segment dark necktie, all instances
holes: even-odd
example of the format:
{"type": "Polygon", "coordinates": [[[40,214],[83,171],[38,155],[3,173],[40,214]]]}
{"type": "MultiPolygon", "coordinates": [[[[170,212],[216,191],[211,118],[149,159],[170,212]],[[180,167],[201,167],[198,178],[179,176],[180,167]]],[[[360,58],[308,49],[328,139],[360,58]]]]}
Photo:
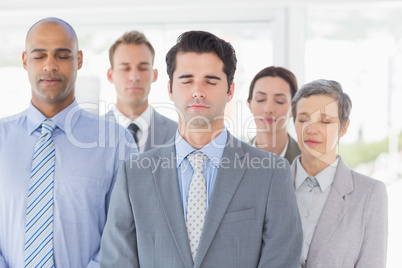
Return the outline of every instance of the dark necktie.
{"type": "Polygon", "coordinates": [[[128,127],[128,129],[133,136],[134,139],[136,144],[138,145],[138,142],[137,133],[139,129],[139,128],[135,123],[131,123],[128,127]]]}

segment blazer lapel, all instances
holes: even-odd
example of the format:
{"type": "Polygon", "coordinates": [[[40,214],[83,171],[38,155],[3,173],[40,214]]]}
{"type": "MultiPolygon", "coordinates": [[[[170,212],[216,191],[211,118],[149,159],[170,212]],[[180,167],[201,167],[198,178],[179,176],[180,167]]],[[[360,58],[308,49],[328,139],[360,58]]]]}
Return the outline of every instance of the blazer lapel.
{"type": "Polygon", "coordinates": [[[164,132],[164,129],[163,124],[165,123],[162,117],[159,113],[157,113],[152,107],[151,110],[151,118],[149,131],[148,136],[148,138],[145,145],[144,151],[148,151],[148,150],[152,149],[151,144],[158,145],[162,145],[164,142],[164,138],[166,134],[166,132],[164,132]]]}
{"type": "Polygon", "coordinates": [[[197,253],[197,257],[194,264],[194,268],[200,267],[217,231],[224,216],[235,192],[246,170],[245,165],[240,165],[245,155],[239,140],[235,139],[232,135],[228,133],[228,142],[222,157],[230,160],[230,164],[224,165],[230,168],[220,168],[218,172],[211,199],[205,221],[204,226],[197,253]]]}
{"type": "Polygon", "coordinates": [[[175,243],[185,267],[192,267],[193,265],[191,254],[184,217],[178,182],[178,178],[176,164],[176,153],[173,145],[165,148],[160,148],[156,155],[156,160],[159,166],[156,168],[154,163],[152,164],[155,171],[153,175],[155,183],[165,217],[175,243]],[[161,168],[166,161],[169,158],[169,167],[165,168],[161,168]]]}
{"type": "Polygon", "coordinates": [[[348,194],[353,191],[353,182],[350,170],[343,161],[342,158],[340,158],[333,184],[319,220],[311,243],[307,259],[308,267],[314,267],[315,264],[322,250],[325,250],[325,246],[339,225],[339,224],[347,211],[348,207],[348,203],[345,197],[348,194]]]}

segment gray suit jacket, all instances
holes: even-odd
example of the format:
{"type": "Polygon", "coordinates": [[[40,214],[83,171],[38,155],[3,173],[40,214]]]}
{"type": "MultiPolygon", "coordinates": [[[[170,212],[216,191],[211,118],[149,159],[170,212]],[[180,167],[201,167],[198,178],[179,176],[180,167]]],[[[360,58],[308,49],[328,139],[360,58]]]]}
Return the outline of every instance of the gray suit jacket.
{"type": "Polygon", "coordinates": [[[163,147],[149,151],[130,161],[126,161],[121,167],[111,200],[107,223],[103,235],[101,247],[101,267],[161,267],[165,268],[198,267],[216,268],[251,267],[291,268],[297,267],[300,258],[302,242],[302,229],[295,196],[291,182],[289,164],[282,158],[252,147],[229,135],[206,217],[195,263],[192,260],[178,183],[175,146],[163,147]]]}
{"type": "MultiPolygon", "coordinates": [[[[166,144],[175,134],[179,125],[174,121],[162,115],[157,112],[151,107],[151,118],[150,127],[147,140],[145,145],[144,152],[145,152],[151,149],[159,147],[166,144]]],[[[115,116],[113,111],[108,111],[105,115],[107,119],[111,120],[115,120],[115,116]]]]}
{"type": "MultiPolygon", "coordinates": [[[[362,268],[379,268],[386,267],[387,227],[387,195],[384,183],[355,172],[347,167],[341,157],[340,159],[332,187],[315,231],[310,247],[307,260],[306,268],[347,268],[351,267],[362,268]]],[[[291,167],[293,180],[294,180],[296,172],[296,158],[291,167]]]]}

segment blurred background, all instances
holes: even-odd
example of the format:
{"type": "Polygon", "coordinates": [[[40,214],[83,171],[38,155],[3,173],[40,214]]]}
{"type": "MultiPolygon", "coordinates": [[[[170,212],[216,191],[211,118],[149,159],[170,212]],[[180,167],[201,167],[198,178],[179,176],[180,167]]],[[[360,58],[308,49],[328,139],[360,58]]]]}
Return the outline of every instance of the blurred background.
{"type": "Polygon", "coordinates": [[[29,1],[15,0],[0,2],[0,118],[23,111],[30,103],[30,86],[21,59],[26,32],[33,23],[45,17],[59,17],[75,27],[84,56],[84,67],[78,72],[77,87],[77,100],[85,108],[95,113],[103,114],[113,107],[116,97],[113,85],[108,82],[106,72],[109,67],[108,50],[112,43],[126,31],[135,30],[143,31],[156,49],[155,67],[160,71],[158,81],[153,84],[149,98],[151,103],[157,110],[177,121],[177,115],[167,93],[167,80],[165,58],[166,52],[174,45],[179,34],[188,30],[207,30],[232,43],[237,53],[238,67],[235,77],[236,90],[234,100],[228,105],[226,125],[235,136],[246,141],[255,134],[255,126],[247,104],[248,88],[252,78],[262,68],[272,65],[287,67],[296,75],[299,85],[321,78],[335,80],[341,83],[345,91],[352,99],[353,107],[348,134],[341,141],[339,151],[350,167],[362,173],[383,181],[387,184],[389,199],[389,231],[388,268],[402,268],[402,261],[398,255],[402,246],[402,214],[399,207],[402,202],[402,119],[402,40],[402,1],[348,0],[247,0],[205,0],[201,1],[123,0],[88,0],[84,1],[72,0],[61,2],[46,0],[29,1]]]}

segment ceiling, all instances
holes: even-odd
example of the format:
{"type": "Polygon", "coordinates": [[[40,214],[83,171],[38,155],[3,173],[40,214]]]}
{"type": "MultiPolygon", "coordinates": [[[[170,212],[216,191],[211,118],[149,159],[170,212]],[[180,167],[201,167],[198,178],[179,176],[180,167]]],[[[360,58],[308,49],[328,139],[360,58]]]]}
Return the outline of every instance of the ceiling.
{"type": "Polygon", "coordinates": [[[61,5],[59,1],[49,0],[38,0],[34,1],[18,0],[11,1],[2,1],[0,4],[0,10],[26,10],[61,9],[59,8],[67,9],[94,8],[96,9],[110,7],[110,8],[123,7],[157,7],[162,6],[166,7],[173,6],[179,7],[198,6],[202,4],[203,6],[210,5],[209,8],[214,8],[218,6],[242,5],[247,6],[272,6],[295,5],[318,4],[322,5],[329,4],[345,4],[368,3],[384,3],[401,2],[401,0],[392,0],[388,1],[380,0],[278,0],[214,0],[191,1],[175,0],[149,0],[145,1],[133,0],[84,0],[74,0],[64,1],[61,5]]]}
{"type": "Polygon", "coordinates": [[[123,25],[153,25],[157,26],[176,23],[231,22],[253,22],[270,21],[279,9],[299,9],[307,6],[328,5],[368,5],[377,4],[385,5],[389,4],[402,3],[402,0],[385,1],[381,0],[202,0],[198,1],[186,0],[148,0],[144,1],[134,0],[70,0],[61,2],[52,0],[39,0],[33,1],[19,0],[5,1],[0,1],[0,32],[9,32],[15,30],[24,30],[37,21],[46,17],[56,17],[61,18],[76,26],[92,28],[95,26],[100,27],[119,27],[123,25]]]}

